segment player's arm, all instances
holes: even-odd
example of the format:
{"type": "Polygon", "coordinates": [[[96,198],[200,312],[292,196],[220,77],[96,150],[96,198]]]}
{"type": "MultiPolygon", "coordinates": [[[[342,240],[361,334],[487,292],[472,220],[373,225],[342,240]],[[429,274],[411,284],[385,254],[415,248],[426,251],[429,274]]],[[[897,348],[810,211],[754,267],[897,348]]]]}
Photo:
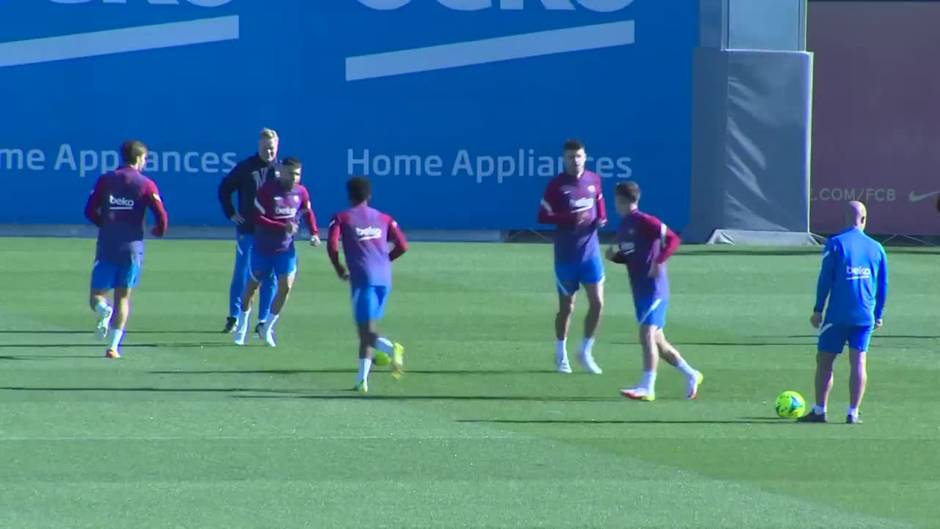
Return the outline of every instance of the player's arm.
{"type": "Polygon", "coordinates": [[[617,264],[627,264],[629,257],[629,253],[622,250],[618,246],[616,250],[614,247],[609,247],[606,252],[606,258],[611,261],[617,264]]]}
{"type": "Polygon", "coordinates": [[[606,207],[602,191],[600,188],[600,181],[598,181],[598,187],[596,199],[596,222],[598,227],[602,228],[606,226],[608,222],[606,207]]]}
{"type": "Polygon", "coordinates": [[[254,203],[253,218],[255,225],[264,227],[272,231],[281,231],[288,232],[292,230],[292,226],[289,222],[277,220],[268,214],[274,211],[274,201],[265,187],[261,187],[256,194],[254,203]]]}
{"type": "Polygon", "coordinates": [[[303,209],[303,215],[306,220],[311,235],[310,240],[311,245],[315,246],[319,246],[321,242],[319,236],[319,232],[315,215],[310,199],[308,190],[304,189],[303,198],[304,202],[303,209]]]}
{"type": "Polygon", "coordinates": [[[86,202],[84,213],[85,217],[93,224],[100,227],[102,222],[100,205],[104,194],[104,184],[100,176],[95,185],[86,202]]]}
{"type": "Polygon", "coordinates": [[[836,256],[835,248],[831,246],[828,242],[824,249],[821,267],[817,283],[817,290],[816,299],[811,320],[811,324],[818,329],[821,324],[823,312],[832,287],[834,277],[836,256]]]}
{"type": "Polygon", "coordinates": [[[665,264],[668,260],[677,250],[681,243],[681,238],[666,225],[657,219],[658,224],[659,242],[661,245],[661,250],[656,260],[657,264],[665,264]]]}
{"type": "Polygon", "coordinates": [[[655,277],[659,275],[661,268],[677,250],[681,243],[681,239],[667,225],[657,218],[648,216],[643,222],[640,227],[642,236],[653,241],[653,244],[659,244],[660,250],[649,272],[650,277],[655,277]]]}
{"type": "Polygon", "coordinates": [[[886,303],[888,287],[888,272],[887,257],[882,247],[878,272],[877,273],[877,281],[876,300],[874,312],[874,316],[876,321],[876,327],[881,327],[883,320],[883,315],[886,303]]]}
{"type": "Polygon", "coordinates": [[[538,216],[538,222],[542,224],[569,225],[574,225],[577,221],[578,215],[564,209],[561,194],[558,188],[554,182],[550,182],[546,188],[541,201],[538,216]]]}
{"type": "Polygon", "coordinates": [[[388,240],[394,243],[394,247],[389,256],[390,261],[394,261],[408,251],[408,243],[404,235],[397,222],[393,219],[389,218],[388,233],[388,240]]]}
{"type": "Polygon", "coordinates": [[[239,188],[239,184],[244,177],[244,172],[242,164],[238,163],[221,181],[218,188],[218,199],[224,214],[226,218],[237,224],[243,224],[245,220],[232,204],[232,197],[239,188]]]}
{"type": "Polygon", "coordinates": [[[341,230],[341,222],[338,216],[334,216],[329,226],[328,233],[327,253],[337,275],[341,280],[345,281],[349,279],[349,275],[347,270],[340,260],[339,255],[339,246],[341,230]]]}
{"type": "Polygon", "coordinates": [[[154,218],[155,225],[151,231],[152,234],[157,237],[162,237],[166,234],[168,226],[168,216],[161,199],[158,189],[155,184],[151,183],[146,192],[144,197],[146,201],[146,205],[150,210],[154,218]]]}

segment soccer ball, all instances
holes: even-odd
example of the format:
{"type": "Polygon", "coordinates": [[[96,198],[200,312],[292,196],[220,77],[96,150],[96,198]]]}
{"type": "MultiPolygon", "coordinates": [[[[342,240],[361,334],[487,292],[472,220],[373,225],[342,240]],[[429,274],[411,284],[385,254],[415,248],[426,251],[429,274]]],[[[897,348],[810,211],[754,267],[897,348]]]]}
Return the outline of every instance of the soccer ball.
{"type": "Polygon", "coordinates": [[[804,414],[806,406],[804,398],[796,391],[789,390],[783,392],[777,396],[775,404],[776,413],[779,417],[791,419],[800,417],[804,414]]]}
{"type": "Polygon", "coordinates": [[[381,351],[374,351],[373,362],[376,366],[385,366],[390,364],[391,360],[390,356],[386,353],[381,351]]]}

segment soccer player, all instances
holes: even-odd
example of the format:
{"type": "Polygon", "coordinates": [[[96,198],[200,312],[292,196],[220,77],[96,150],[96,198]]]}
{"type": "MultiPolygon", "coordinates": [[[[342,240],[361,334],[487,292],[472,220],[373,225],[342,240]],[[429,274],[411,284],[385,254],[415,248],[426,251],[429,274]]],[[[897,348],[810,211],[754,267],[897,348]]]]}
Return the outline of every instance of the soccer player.
{"type": "Polygon", "coordinates": [[[338,278],[350,283],[353,314],[357,325],[359,341],[359,367],[354,390],[364,393],[368,393],[368,379],[372,363],[374,348],[392,356],[392,374],[395,379],[402,377],[404,362],[404,346],[379,335],[376,324],[383,317],[392,282],[391,263],[407,251],[408,244],[396,221],[388,215],[368,206],[371,199],[371,184],[366,178],[356,177],[347,181],[347,191],[351,208],[336,214],[329,225],[328,253],[338,278]],[[339,258],[339,245],[341,241],[348,271],[339,258]],[[395,246],[389,251],[389,241],[395,246]]]}
{"type": "Polygon", "coordinates": [[[554,244],[555,271],[559,305],[555,320],[556,350],[555,359],[557,372],[571,373],[567,351],[567,336],[576,294],[581,284],[585,286],[589,304],[584,326],[584,336],[579,358],[583,367],[592,374],[601,374],[602,370],[593,359],[592,350],[603,307],[604,266],[598,246],[597,229],[607,224],[606,212],[599,175],[585,169],[587,157],[584,144],[577,140],[568,140],[563,147],[565,171],[550,181],[545,190],[537,220],[544,224],[553,224],[557,226],[554,244]]]}
{"type": "Polygon", "coordinates": [[[888,284],[886,255],[883,247],[864,233],[867,219],[866,207],[861,202],[853,201],[847,204],[845,214],[846,230],[830,238],[825,245],[817,286],[816,303],[810,321],[819,330],[815,390],[816,403],[811,411],[801,418],[800,422],[826,422],[827,403],[833,382],[833,363],[848,342],[850,354],[850,401],[846,422],[853,425],[861,422],[858,415],[867,380],[866,355],[873,330],[882,326],[888,284]]]}
{"type": "Polygon", "coordinates": [[[84,213],[87,219],[99,228],[90,288],[90,306],[98,317],[96,335],[100,340],[107,338],[111,327],[109,343],[105,353],[106,358],[115,359],[121,357],[119,349],[130,312],[130,300],[133,288],[137,285],[142,268],[144,252],[143,231],[146,209],[150,209],[155,219],[155,225],[150,233],[160,238],[166,234],[168,220],[156,184],[140,172],[145,165],[148,151],[142,142],[134,140],[121,144],[122,167],[99,177],[87,201],[84,213]],[[107,295],[113,289],[113,305],[108,305],[107,295]]]}
{"type": "Polygon", "coordinates": [[[307,189],[300,182],[302,175],[302,163],[296,158],[287,158],[275,171],[275,179],[267,182],[259,189],[255,198],[253,217],[255,228],[255,239],[250,258],[250,276],[242,297],[240,313],[234,334],[236,345],[244,345],[247,337],[252,299],[259,286],[272,275],[277,275],[277,292],[272,304],[269,318],[261,325],[260,334],[267,346],[276,347],[274,330],[293,285],[297,269],[297,261],[293,238],[298,232],[301,218],[305,219],[310,231],[310,244],[317,247],[320,243],[317,225],[307,189]]]}
{"type": "Polygon", "coordinates": [[[627,265],[634,302],[636,319],[639,325],[639,340],[643,353],[643,378],[637,386],[621,390],[621,395],[634,400],[655,401],[655,384],[659,357],[674,366],[687,378],[687,399],[695,399],[704,376],[686,362],[679,352],[665,337],[664,330],[669,299],[669,289],[666,262],[680,245],[680,238],[657,218],[638,210],[641,193],[639,185],[632,181],[623,181],[616,186],[615,197],[616,210],[622,219],[617,235],[618,247],[607,249],[607,258],[614,262],[627,265]]]}
{"type": "MultiPolygon", "coordinates": [[[[242,296],[249,278],[250,258],[255,237],[254,204],[256,193],[266,182],[274,178],[274,168],[277,163],[279,137],[274,130],[266,128],[260,131],[257,153],[237,164],[228,175],[223,178],[218,188],[218,198],[226,218],[235,224],[237,234],[235,263],[229,291],[229,314],[222,332],[227,333],[234,331],[238,316],[245,307],[241,304],[242,296]],[[232,196],[238,193],[238,202],[237,211],[232,204],[232,196]]],[[[256,332],[261,336],[260,331],[270,312],[276,289],[276,277],[272,275],[264,279],[261,286],[258,314],[259,320],[256,332]]]]}

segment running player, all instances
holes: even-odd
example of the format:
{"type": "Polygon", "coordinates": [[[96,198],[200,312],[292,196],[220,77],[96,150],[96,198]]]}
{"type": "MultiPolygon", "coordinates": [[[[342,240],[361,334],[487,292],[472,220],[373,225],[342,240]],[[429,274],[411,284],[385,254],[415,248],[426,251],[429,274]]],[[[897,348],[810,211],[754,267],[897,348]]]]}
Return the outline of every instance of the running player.
{"type": "Polygon", "coordinates": [[[122,167],[99,177],[87,201],[84,212],[87,219],[99,228],[90,288],[90,306],[98,317],[96,333],[99,340],[111,336],[104,356],[112,359],[121,358],[119,350],[129,316],[131,294],[140,277],[144,253],[143,231],[146,209],[150,209],[155,219],[155,225],[150,233],[160,238],[166,234],[168,220],[156,184],[140,172],[146,163],[148,149],[141,141],[131,140],[121,144],[122,167]],[[113,290],[113,305],[108,305],[107,294],[113,290]]]}
{"type": "Polygon", "coordinates": [[[241,310],[235,332],[235,344],[244,345],[248,334],[251,305],[255,292],[272,274],[277,276],[277,292],[272,304],[270,316],[261,328],[260,333],[267,346],[276,347],[274,330],[293,285],[297,269],[297,261],[293,237],[298,233],[301,217],[305,219],[310,231],[310,244],[317,247],[320,243],[315,216],[311,205],[308,191],[300,182],[302,174],[302,163],[294,158],[288,158],[275,171],[276,177],[262,186],[258,191],[255,200],[254,222],[256,227],[255,238],[250,259],[250,276],[242,297],[241,310]]]}
{"type": "Polygon", "coordinates": [[[669,287],[666,266],[666,262],[680,245],[680,238],[657,218],[640,211],[638,207],[641,194],[639,185],[631,181],[617,183],[615,194],[616,209],[622,220],[617,235],[618,246],[607,250],[607,258],[614,262],[627,265],[634,301],[636,318],[639,325],[639,340],[643,353],[643,375],[640,383],[634,387],[621,390],[621,395],[634,400],[655,401],[655,384],[659,357],[675,367],[687,378],[687,399],[695,399],[704,376],[690,366],[663,334],[669,300],[669,287]]]}
{"type": "Polygon", "coordinates": [[[392,217],[369,206],[371,198],[371,184],[366,178],[356,177],[347,181],[347,191],[351,208],[336,214],[333,218],[329,228],[328,253],[338,278],[350,283],[353,314],[357,326],[359,341],[359,367],[354,389],[362,393],[368,393],[368,378],[372,364],[374,348],[392,356],[392,376],[400,379],[404,366],[404,346],[378,335],[377,322],[382,319],[392,284],[391,263],[407,251],[408,244],[398,225],[392,217]],[[346,267],[339,260],[339,247],[342,241],[346,267]],[[395,246],[389,251],[389,241],[395,246]]]}
{"type": "Polygon", "coordinates": [[[593,359],[592,350],[603,307],[604,266],[598,246],[597,229],[606,225],[607,221],[600,177],[585,168],[587,157],[584,144],[577,140],[568,140],[563,147],[565,171],[549,182],[544,193],[538,216],[539,223],[557,225],[554,243],[555,270],[559,304],[555,320],[556,350],[555,358],[556,370],[561,373],[571,373],[567,351],[567,337],[576,294],[581,284],[585,286],[589,304],[584,326],[584,336],[579,358],[583,367],[592,374],[601,374],[602,370],[593,359]]]}

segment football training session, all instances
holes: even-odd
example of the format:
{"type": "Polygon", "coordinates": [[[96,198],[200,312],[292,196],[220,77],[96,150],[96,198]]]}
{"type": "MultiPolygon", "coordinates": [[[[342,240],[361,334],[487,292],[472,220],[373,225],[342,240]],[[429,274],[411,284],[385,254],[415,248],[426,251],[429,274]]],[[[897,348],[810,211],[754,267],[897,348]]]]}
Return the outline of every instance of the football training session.
{"type": "Polygon", "coordinates": [[[8,0],[0,6],[0,275],[0,529],[195,528],[940,529],[940,275],[940,105],[940,0],[8,0]]]}

